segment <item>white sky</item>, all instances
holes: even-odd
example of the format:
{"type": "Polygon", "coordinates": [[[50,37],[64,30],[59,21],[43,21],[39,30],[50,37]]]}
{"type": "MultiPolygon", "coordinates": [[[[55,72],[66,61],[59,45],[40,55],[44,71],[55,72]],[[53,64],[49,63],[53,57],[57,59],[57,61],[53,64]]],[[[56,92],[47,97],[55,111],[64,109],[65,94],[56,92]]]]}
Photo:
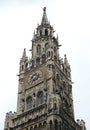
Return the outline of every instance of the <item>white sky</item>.
{"type": "Polygon", "coordinates": [[[48,18],[56,31],[56,35],[58,33],[59,37],[59,41],[62,46],[60,50],[60,54],[62,58],[64,54],[67,54],[68,59],[70,63],[72,72],[72,81],[74,82],[73,87],[74,108],[75,114],[75,119],[84,119],[86,123],[87,130],[89,130],[90,128],[90,94],[89,90],[90,90],[89,86],[90,74],[90,1],[88,0],[0,0],[0,62],[0,80],[1,78],[0,86],[1,90],[0,99],[1,106],[0,104],[0,130],[3,130],[5,114],[10,111],[16,111],[17,100],[18,84],[18,79],[17,75],[19,71],[19,61],[22,55],[23,49],[23,48],[27,48],[28,55],[30,55],[30,52],[28,51],[31,47],[31,41],[33,34],[34,29],[38,26],[36,25],[41,22],[42,14],[43,13],[42,9],[45,5],[47,8],[47,14],[48,18]]]}

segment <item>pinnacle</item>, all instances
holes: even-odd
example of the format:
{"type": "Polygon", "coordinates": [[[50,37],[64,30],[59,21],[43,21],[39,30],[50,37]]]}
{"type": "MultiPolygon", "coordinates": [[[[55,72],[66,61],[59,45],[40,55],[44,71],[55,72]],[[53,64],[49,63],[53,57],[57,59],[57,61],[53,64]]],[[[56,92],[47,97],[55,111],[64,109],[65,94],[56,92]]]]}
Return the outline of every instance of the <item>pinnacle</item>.
{"type": "Polygon", "coordinates": [[[26,50],[25,47],[23,53],[22,58],[25,58],[26,56],[26,50]]]}

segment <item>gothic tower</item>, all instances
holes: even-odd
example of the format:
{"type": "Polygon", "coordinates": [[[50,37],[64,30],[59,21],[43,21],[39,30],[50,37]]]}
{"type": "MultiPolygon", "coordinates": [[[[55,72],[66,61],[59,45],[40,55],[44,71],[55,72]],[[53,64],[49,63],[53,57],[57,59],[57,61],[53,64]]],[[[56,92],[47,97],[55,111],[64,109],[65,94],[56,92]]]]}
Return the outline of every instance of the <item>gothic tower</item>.
{"type": "Polygon", "coordinates": [[[17,112],[11,113],[13,112],[10,112],[6,114],[5,125],[4,130],[85,130],[85,123],[83,120],[75,122],[74,115],[72,91],[71,70],[66,55],[64,56],[64,60],[60,57],[59,53],[59,49],[60,45],[57,37],[54,36],[54,30],[49,21],[48,20],[46,12],[46,8],[44,6],[42,19],[41,24],[37,26],[37,28],[34,32],[34,34],[32,40],[32,55],[31,59],[28,58],[26,54],[26,49],[24,49],[22,57],[20,60],[19,78],[18,95],[17,108],[17,112]]]}

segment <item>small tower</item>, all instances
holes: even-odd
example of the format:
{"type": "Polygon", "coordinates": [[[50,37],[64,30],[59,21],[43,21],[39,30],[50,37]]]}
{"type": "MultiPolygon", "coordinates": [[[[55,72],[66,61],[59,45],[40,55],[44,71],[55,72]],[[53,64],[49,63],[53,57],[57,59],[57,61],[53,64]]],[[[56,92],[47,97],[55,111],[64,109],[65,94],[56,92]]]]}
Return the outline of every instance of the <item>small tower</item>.
{"type": "Polygon", "coordinates": [[[20,62],[20,74],[25,72],[27,70],[28,66],[28,57],[26,55],[26,49],[24,48],[23,54],[21,59],[20,62]]]}
{"type": "Polygon", "coordinates": [[[17,112],[15,113],[11,113],[11,112],[6,114],[5,126],[4,130],[86,130],[85,125],[83,121],[79,122],[75,122],[74,115],[73,99],[72,94],[72,86],[71,73],[71,69],[66,55],[64,55],[64,59],[60,57],[59,50],[60,45],[58,39],[58,35],[56,38],[54,35],[54,30],[49,21],[48,20],[46,12],[46,7],[44,7],[43,10],[43,14],[41,22],[41,24],[37,26],[32,39],[32,49],[31,47],[32,54],[31,59],[28,60],[28,58],[26,55],[26,49],[24,49],[22,57],[20,60],[19,80],[18,91],[17,112]]]}

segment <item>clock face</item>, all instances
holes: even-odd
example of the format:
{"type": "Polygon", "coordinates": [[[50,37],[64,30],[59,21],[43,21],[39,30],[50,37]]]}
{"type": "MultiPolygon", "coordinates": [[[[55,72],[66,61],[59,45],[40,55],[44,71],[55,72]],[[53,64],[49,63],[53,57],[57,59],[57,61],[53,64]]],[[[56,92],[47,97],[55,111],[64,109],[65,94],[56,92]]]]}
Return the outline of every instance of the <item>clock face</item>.
{"type": "Polygon", "coordinates": [[[42,76],[42,75],[41,71],[37,71],[33,73],[30,75],[29,81],[31,83],[29,84],[37,82],[42,76]]]}
{"type": "Polygon", "coordinates": [[[36,72],[37,73],[34,73],[31,77],[31,81],[33,82],[37,80],[38,80],[38,79],[40,76],[40,74],[36,72]]]}

